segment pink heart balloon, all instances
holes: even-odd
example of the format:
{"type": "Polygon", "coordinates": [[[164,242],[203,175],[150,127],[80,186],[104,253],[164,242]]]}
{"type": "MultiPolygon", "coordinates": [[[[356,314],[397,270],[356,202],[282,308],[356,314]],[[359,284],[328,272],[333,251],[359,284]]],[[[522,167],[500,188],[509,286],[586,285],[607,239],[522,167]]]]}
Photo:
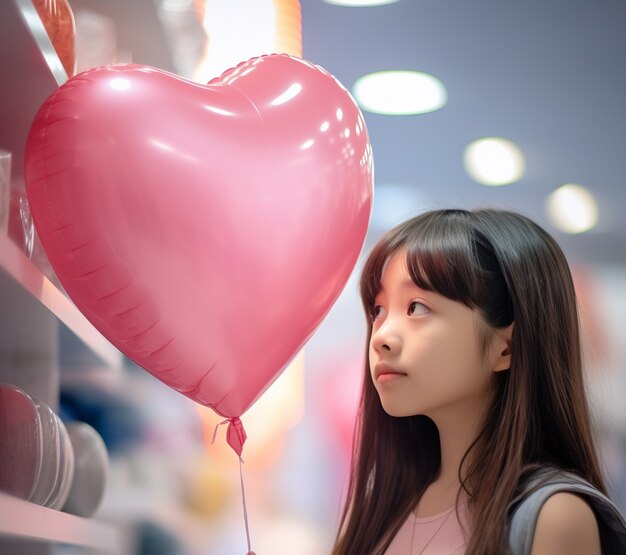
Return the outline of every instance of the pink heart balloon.
{"type": "Polygon", "coordinates": [[[251,59],[203,86],[151,67],[136,65],[106,66],[78,74],[57,90],[41,107],[30,130],[25,157],[27,192],[37,231],[55,272],[71,298],[95,327],[128,357],[173,388],[229,418],[240,416],[266,389],[310,337],[342,290],[362,249],[371,211],[373,170],[372,153],[363,117],[347,90],[325,70],[306,61],[282,54],[251,59]]]}

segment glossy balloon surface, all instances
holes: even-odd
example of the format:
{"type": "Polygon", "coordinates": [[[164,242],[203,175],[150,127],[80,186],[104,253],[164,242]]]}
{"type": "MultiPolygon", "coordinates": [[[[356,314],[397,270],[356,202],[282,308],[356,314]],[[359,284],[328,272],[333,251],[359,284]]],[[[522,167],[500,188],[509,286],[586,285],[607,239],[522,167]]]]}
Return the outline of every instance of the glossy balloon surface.
{"type": "Polygon", "coordinates": [[[273,381],[314,332],[342,290],[362,248],[371,212],[373,171],[372,152],[362,114],[345,88],[326,71],[308,62],[285,55],[269,55],[247,61],[203,86],[157,69],[138,65],[104,66],[79,74],[58,89],[39,110],[28,137],[25,166],[28,196],[35,225],[50,262],[67,293],[97,329],[132,360],[175,389],[229,418],[241,415],[273,381]]]}

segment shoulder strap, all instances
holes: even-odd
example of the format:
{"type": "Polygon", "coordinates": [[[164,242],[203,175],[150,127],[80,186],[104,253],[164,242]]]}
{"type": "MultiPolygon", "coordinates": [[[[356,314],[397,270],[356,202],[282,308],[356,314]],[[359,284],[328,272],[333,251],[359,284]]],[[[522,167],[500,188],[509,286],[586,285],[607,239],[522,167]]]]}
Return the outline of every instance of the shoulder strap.
{"type": "Polygon", "coordinates": [[[582,495],[594,510],[598,521],[602,545],[603,555],[617,555],[626,553],[626,521],[611,500],[582,478],[567,472],[546,468],[536,472],[526,486],[523,500],[514,510],[510,519],[508,534],[509,545],[512,555],[530,555],[538,515],[543,505],[550,496],[558,492],[570,492],[582,495]]]}

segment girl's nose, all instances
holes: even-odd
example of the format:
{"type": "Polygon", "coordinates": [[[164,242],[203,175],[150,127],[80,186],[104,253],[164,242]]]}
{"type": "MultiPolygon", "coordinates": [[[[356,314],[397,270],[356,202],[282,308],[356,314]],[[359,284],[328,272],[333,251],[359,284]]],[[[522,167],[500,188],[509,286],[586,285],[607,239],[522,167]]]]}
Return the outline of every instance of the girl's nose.
{"type": "Polygon", "coordinates": [[[382,351],[391,352],[396,352],[400,349],[401,341],[399,334],[391,328],[389,320],[387,320],[372,334],[371,343],[374,349],[378,352],[382,351]]]}

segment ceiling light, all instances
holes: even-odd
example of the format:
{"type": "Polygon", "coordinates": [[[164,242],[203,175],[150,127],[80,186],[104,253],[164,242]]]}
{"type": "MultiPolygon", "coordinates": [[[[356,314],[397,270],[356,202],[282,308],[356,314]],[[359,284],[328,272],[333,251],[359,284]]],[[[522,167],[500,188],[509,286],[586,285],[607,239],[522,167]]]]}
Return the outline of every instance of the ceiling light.
{"type": "Polygon", "coordinates": [[[273,53],[286,53],[293,56],[302,57],[302,40],[301,9],[299,0],[227,0],[200,0],[194,3],[198,8],[198,14],[208,41],[206,49],[194,72],[193,79],[198,82],[205,83],[212,78],[250,58],[273,53]]]}
{"type": "Polygon", "coordinates": [[[555,227],[565,232],[574,234],[588,231],[596,225],[598,218],[598,211],[597,204],[591,192],[582,186],[577,184],[570,183],[562,186],[551,193],[547,198],[546,205],[548,216],[555,227]]]}
{"type": "Polygon", "coordinates": [[[389,4],[397,2],[399,0],[323,0],[327,3],[341,6],[354,7],[364,7],[377,6],[389,4]]]}
{"type": "Polygon", "coordinates": [[[426,113],[436,110],[444,106],[447,100],[447,93],[442,83],[432,75],[416,71],[382,71],[365,75],[357,80],[352,87],[352,93],[362,108],[371,112],[388,115],[402,115],[426,113]]]}
{"type": "Polygon", "coordinates": [[[481,184],[491,186],[507,185],[517,181],[523,176],[525,164],[522,152],[514,143],[506,139],[495,137],[488,137],[469,143],[464,152],[464,165],[467,172],[473,180],[481,184]]]}

